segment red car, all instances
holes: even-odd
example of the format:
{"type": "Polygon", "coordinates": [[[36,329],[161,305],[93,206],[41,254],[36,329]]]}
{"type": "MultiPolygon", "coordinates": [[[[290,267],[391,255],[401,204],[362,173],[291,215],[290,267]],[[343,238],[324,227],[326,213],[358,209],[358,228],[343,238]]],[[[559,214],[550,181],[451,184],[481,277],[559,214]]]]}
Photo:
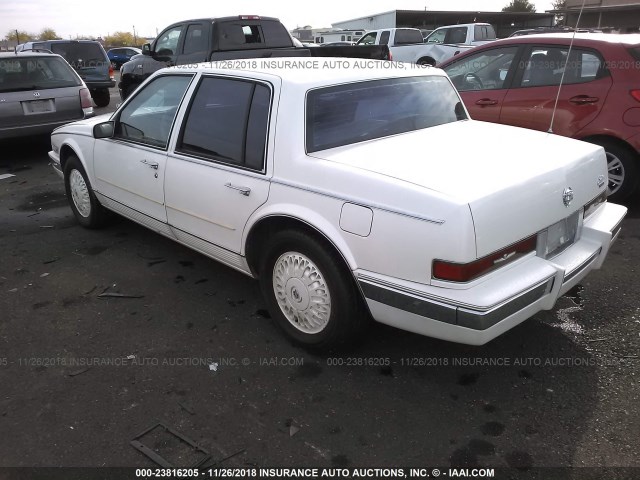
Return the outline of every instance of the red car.
{"type": "MultiPolygon", "coordinates": [[[[607,154],[609,175],[608,182],[610,200],[622,201],[634,192],[638,183],[640,140],[640,35],[623,35],[578,33],[575,38],[570,55],[569,48],[573,34],[547,34],[509,38],[474,48],[439,65],[449,76],[459,91],[473,119],[524,127],[575,138],[603,146],[607,154]],[[557,97],[557,110],[553,114],[557,97]]],[[[535,148],[535,145],[522,145],[523,149],[535,148]]]]}

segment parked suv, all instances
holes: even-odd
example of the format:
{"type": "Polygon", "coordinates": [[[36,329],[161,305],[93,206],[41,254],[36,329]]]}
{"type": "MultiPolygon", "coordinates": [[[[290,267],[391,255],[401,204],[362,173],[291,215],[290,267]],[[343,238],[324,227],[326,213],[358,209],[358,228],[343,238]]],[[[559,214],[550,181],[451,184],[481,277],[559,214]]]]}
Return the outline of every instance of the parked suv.
{"type": "Polygon", "coordinates": [[[93,115],[93,108],[89,91],[82,80],[63,58],[55,54],[40,52],[25,51],[18,53],[0,53],[0,139],[50,133],[55,128],[69,122],[79,120],[93,115]]]}
{"type": "MultiPolygon", "coordinates": [[[[496,41],[473,49],[441,64],[459,91],[473,119],[499,123],[555,133],[600,145],[605,149],[608,162],[608,191],[610,200],[618,202],[628,198],[635,190],[639,182],[640,156],[640,35],[628,35],[577,33],[572,45],[573,33],[518,36],[496,41]]],[[[514,150],[514,168],[518,168],[518,152],[514,150]]],[[[523,149],[535,148],[535,145],[522,145],[523,149]]],[[[493,148],[490,144],[482,148],[493,148]]],[[[550,152],[539,152],[543,156],[550,152]]]]}
{"type": "Polygon", "coordinates": [[[130,60],[134,55],[141,54],[142,50],[138,48],[132,47],[122,47],[120,48],[113,48],[107,51],[107,55],[110,61],[111,61],[115,68],[119,69],[122,65],[130,60]]]}
{"type": "Polygon", "coordinates": [[[28,42],[17,47],[17,51],[28,49],[45,49],[62,56],[76,71],[89,89],[94,102],[99,107],[106,107],[110,101],[109,89],[115,86],[114,70],[108,57],[102,45],[98,41],[80,40],[50,40],[48,41],[40,41],[28,42]]]}

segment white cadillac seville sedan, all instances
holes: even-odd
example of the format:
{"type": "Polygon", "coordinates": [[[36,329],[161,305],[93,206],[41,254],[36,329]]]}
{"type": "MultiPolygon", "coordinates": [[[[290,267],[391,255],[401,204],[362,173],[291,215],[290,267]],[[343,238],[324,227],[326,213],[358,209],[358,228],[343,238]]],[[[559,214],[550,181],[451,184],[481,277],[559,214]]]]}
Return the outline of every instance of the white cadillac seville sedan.
{"type": "Polygon", "coordinates": [[[542,310],[553,308],[556,299],[602,265],[627,209],[606,201],[606,158],[602,147],[550,134],[471,120],[448,76],[438,69],[362,60],[320,59],[296,68],[294,61],[244,60],[239,65],[212,63],[165,69],[154,74],[112,114],[69,124],[53,131],[50,158],[64,181],[71,208],[80,224],[90,228],[102,225],[107,208],[259,280],[272,316],[292,339],[309,347],[330,347],[356,337],[371,319],[413,332],[465,344],[484,344],[542,310]]]}

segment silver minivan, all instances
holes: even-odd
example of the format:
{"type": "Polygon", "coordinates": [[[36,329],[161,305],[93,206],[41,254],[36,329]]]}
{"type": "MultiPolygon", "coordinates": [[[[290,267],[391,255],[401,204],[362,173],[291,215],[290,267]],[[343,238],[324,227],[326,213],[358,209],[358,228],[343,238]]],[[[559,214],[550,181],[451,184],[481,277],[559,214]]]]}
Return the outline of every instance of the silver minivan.
{"type": "Polygon", "coordinates": [[[11,138],[50,133],[54,128],[70,122],[93,116],[93,108],[89,90],[81,78],[61,56],[49,53],[24,51],[19,53],[0,53],[0,140],[11,138]]]}

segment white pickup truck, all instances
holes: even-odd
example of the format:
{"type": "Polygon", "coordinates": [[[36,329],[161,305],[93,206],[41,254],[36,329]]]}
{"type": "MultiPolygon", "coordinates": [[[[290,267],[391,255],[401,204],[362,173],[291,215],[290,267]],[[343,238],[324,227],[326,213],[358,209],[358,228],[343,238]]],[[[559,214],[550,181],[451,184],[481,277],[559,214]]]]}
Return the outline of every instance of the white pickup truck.
{"type": "Polygon", "coordinates": [[[444,26],[435,30],[423,41],[420,30],[412,28],[392,28],[369,31],[358,41],[357,45],[388,45],[393,60],[398,61],[423,65],[436,65],[470,48],[496,40],[495,30],[490,24],[484,23],[467,24],[444,26]]]}

